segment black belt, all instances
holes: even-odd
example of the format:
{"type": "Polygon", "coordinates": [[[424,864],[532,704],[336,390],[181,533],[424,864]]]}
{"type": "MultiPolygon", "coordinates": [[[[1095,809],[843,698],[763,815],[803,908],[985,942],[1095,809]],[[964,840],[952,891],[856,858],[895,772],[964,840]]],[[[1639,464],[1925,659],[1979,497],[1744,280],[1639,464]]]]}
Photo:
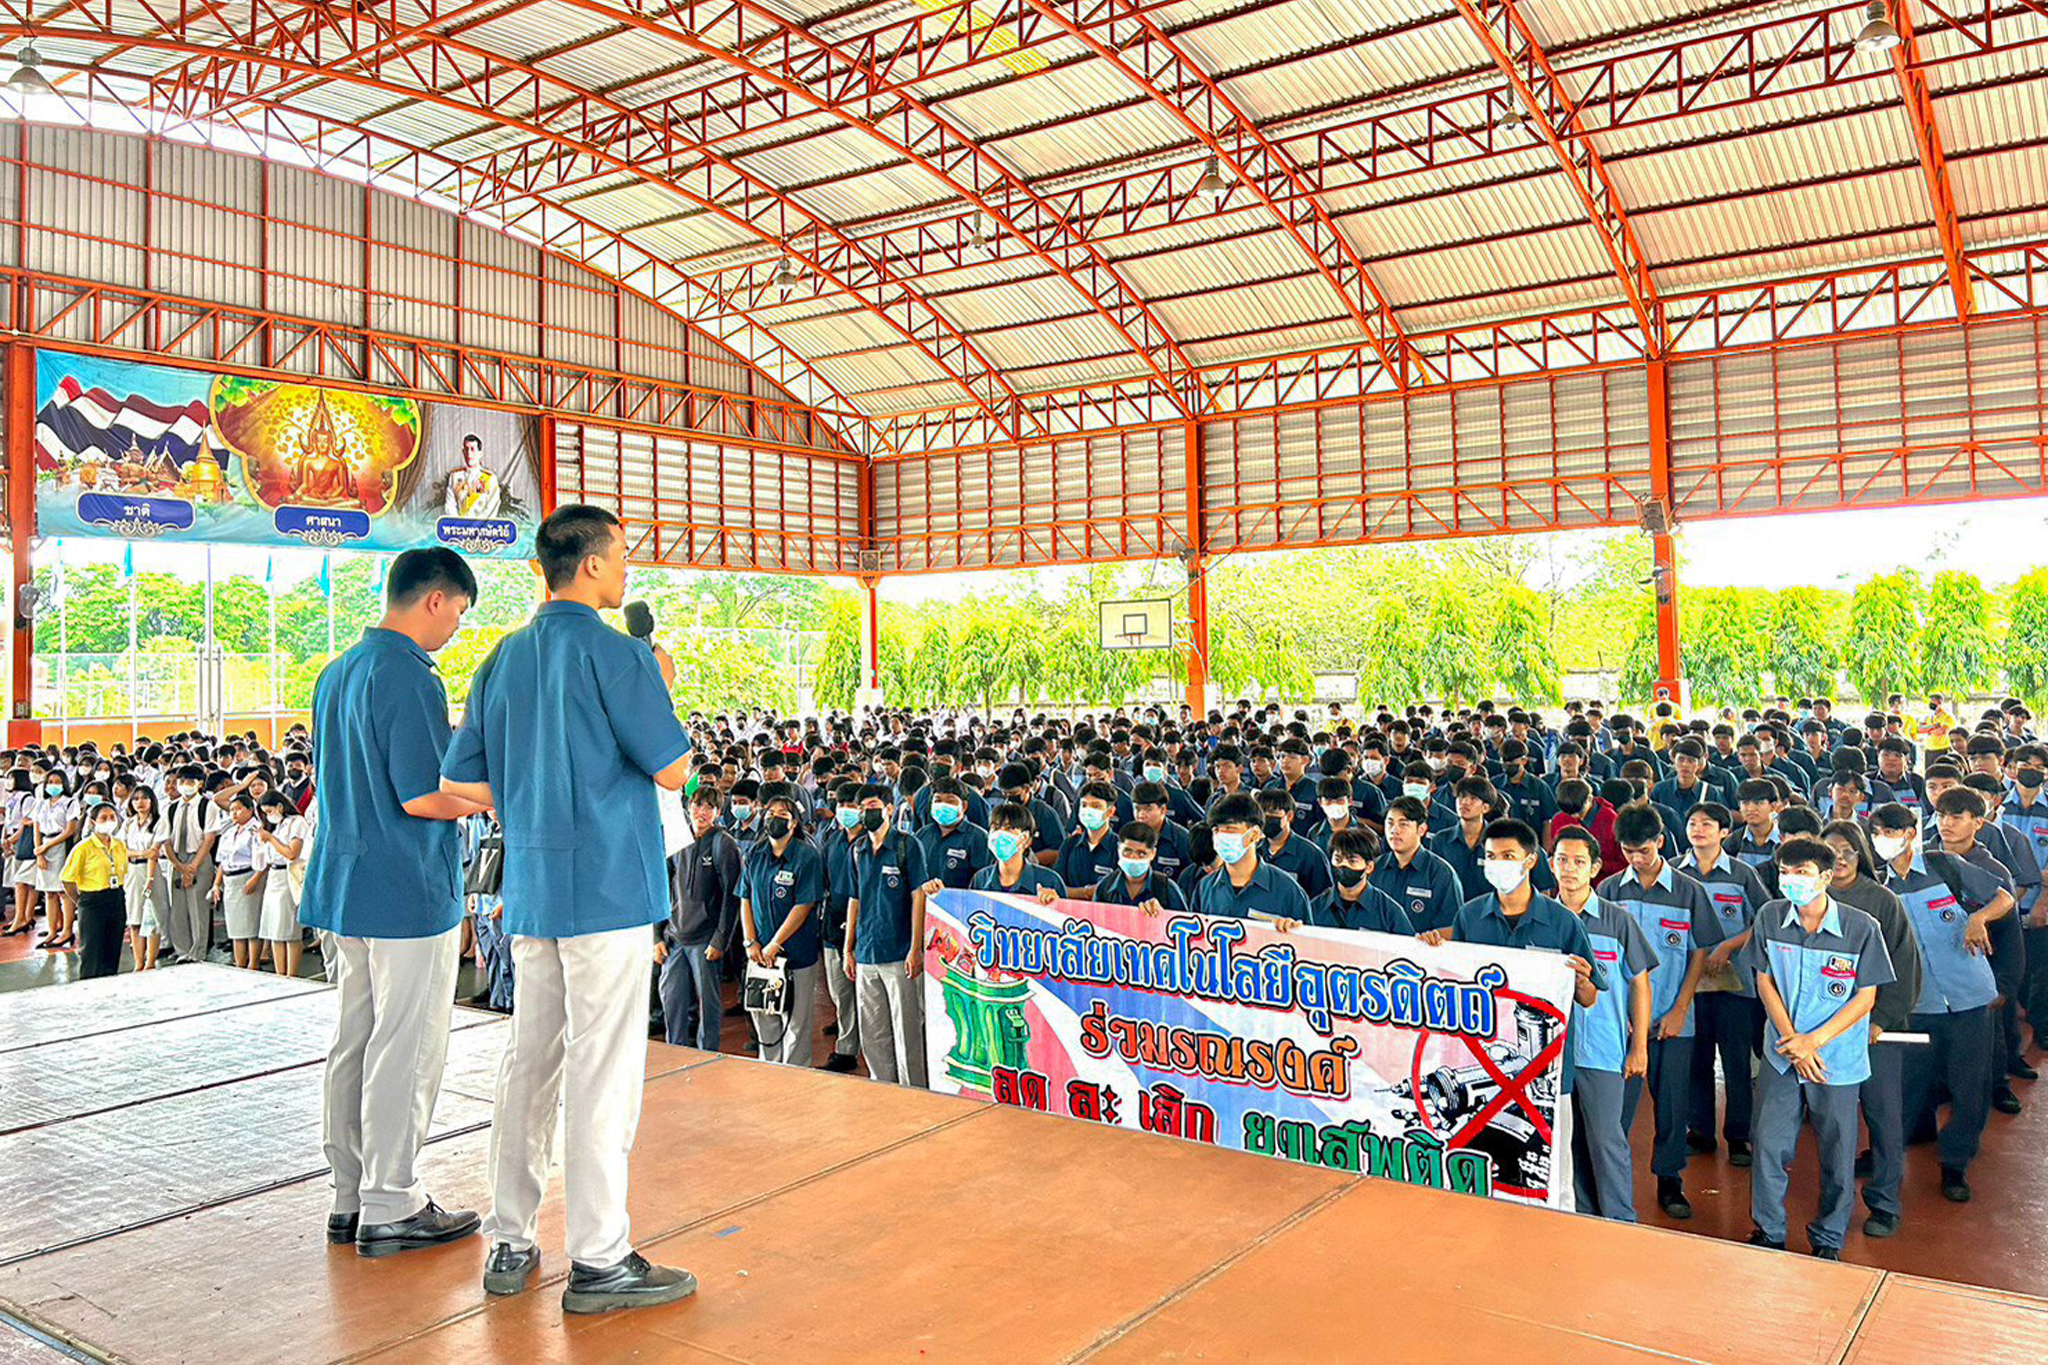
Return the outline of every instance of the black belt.
{"type": "Polygon", "coordinates": [[[220,870],[224,876],[249,876],[254,869],[247,867],[242,868],[224,868],[220,870]]]}

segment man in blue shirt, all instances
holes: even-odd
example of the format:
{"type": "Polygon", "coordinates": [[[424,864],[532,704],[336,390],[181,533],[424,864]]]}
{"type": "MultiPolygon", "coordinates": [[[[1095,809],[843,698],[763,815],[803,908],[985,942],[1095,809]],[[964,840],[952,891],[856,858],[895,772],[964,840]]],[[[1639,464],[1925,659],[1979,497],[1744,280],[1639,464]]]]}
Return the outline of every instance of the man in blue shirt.
{"type": "Polygon", "coordinates": [[[1456,872],[1440,857],[1423,845],[1429,815],[1422,798],[1405,794],[1390,803],[1386,819],[1387,854],[1375,862],[1370,884],[1387,893],[1405,910],[1417,933],[1449,926],[1464,901],[1456,872]]]}
{"type": "Polygon", "coordinates": [[[968,888],[975,873],[992,860],[988,845],[988,829],[968,814],[968,790],[955,778],[943,775],[932,780],[928,810],[930,821],[916,836],[923,845],[929,880],[938,880],[945,888],[968,888]]]}
{"type": "Polygon", "coordinates": [[[480,1225],[475,1212],[444,1212],[424,1193],[414,1167],[442,1079],[456,974],[462,912],[458,821],[481,807],[440,790],[441,761],[450,739],[446,693],[429,657],[452,638],[478,591],[474,573],[452,549],[438,548],[402,552],[386,572],[386,613],[361,641],[321,671],[312,697],[322,829],[310,857],[298,921],[327,933],[329,971],[338,989],[338,1025],[324,1074],[323,1145],[333,1175],[334,1205],[326,1226],[330,1243],[355,1242],[360,1255],[380,1256],[468,1236],[480,1225]]]}
{"type": "MultiPolygon", "coordinates": [[[[849,901],[843,949],[844,966],[856,982],[863,1054],[873,1080],[921,1088],[927,1084],[921,975],[927,890],[934,880],[928,869],[925,843],[888,827],[888,792],[881,786],[868,786],[859,793],[863,822],[861,842],[854,848],[855,893],[849,901]],[[870,814],[881,817],[879,828],[870,821],[870,814]]],[[[943,793],[933,810],[945,809],[943,793]]]]}
{"type": "Polygon", "coordinates": [[[1695,1035],[1687,1103],[1688,1149],[1702,1154],[1714,1151],[1715,1065],[1717,1055],[1727,1092],[1723,1127],[1732,1166],[1745,1167],[1752,1161],[1751,1122],[1753,1111],[1752,1066],[1761,1046],[1762,1016],[1752,986],[1733,962],[1748,938],[1755,912],[1772,897],[1753,868],[1727,853],[1724,845],[1734,825],[1728,808],[1715,801],[1702,801],[1687,811],[1685,828],[1690,851],[1677,862],[1678,870],[1691,874],[1706,890],[1722,931],[1722,940],[1711,950],[1694,1003],[1695,1035]]]}
{"type": "MultiPolygon", "coordinates": [[[[835,947],[844,939],[848,904],[855,891],[853,854],[866,837],[862,830],[861,783],[846,780],[833,788],[830,819],[822,822],[814,838],[824,867],[826,880],[825,902],[821,909],[821,935],[825,944],[835,947]]],[[[853,974],[844,969],[843,954],[822,965],[822,973],[835,1008],[834,1049],[819,1069],[837,1072],[854,1072],[859,1043],[857,991],[853,974]]],[[[885,801],[891,799],[883,787],[885,801]]]]}
{"type": "Polygon", "coordinates": [[[1264,837],[1260,850],[1262,862],[1293,877],[1310,900],[1331,888],[1332,882],[1327,857],[1310,839],[1295,832],[1295,803],[1285,790],[1270,786],[1256,796],[1262,815],[1261,827],[1264,837]]]}
{"type": "Polygon", "coordinates": [[[787,787],[779,784],[763,791],[763,833],[744,859],[739,917],[749,960],[763,971],[781,970],[786,987],[781,1010],[751,1010],[762,1061],[808,1067],[812,1061],[812,1020],[822,961],[821,904],[827,891],[823,863],[814,845],[803,837],[798,801],[787,787]]]}
{"type": "Polygon", "coordinates": [[[1188,907],[1175,881],[1158,863],[1158,833],[1152,826],[1142,821],[1133,821],[1121,830],[1118,865],[1097,883],[1093,900],[1104,904],[1134,906],[1153,912],[1185,913],[1188,907]]]}
{"type": "Polygon", "coordinates": [[[1309,904],[1299,884],[1290,876],[1264,863],[1257,851],[1263,832],[1260,804],[1247,794],[1224,797],[1211,808],[1212,840],[1222,866],[1198,883],[1193,908],[1200,915],[1265,920],[1283,931],[1298,927],[1309,919],[1309,904]]]}
{"type": "Polygon", "coordinates": [[[514,942],[515,996],[512,1033],[498,1077],[491,1155],[494,1197],[484,1287],[499,1294],[523,1291],[539,1263],[536,1230],[557,1119],[566,1085],[566,1246],[572,1263],[563,1309],[581,1314],[674,1301],[695,1291],[688,1271],[652,1266],[632,1249],[627,1208],[628,1159],[643,1094],[654,927],[668,917],[668,897],[656,787],[678,790],[686,780],[689,743],[669,697],[674,665],[666,654],[607,625],[596,613],[623,604],[626,542],[617,517],[601,508],[571,504],[550,515],[536,531],[536,550],[549,596],[527,625],[505,637],[476,672],[463,722],[442,765],[442,789],[495,809],[505,833],[503,926],[514,942]]]}
{"type": "Polygon", "coordinates": [[[992,861],[975,872],[969,887],[974,890],[1036,897],[1042,904],[1065,896],[1065,888],[1056,873],[1033,858],[1032,849],[1037,820],[1027,805],[1015,801],[998,804],[992,812],[988,844],[992,861]]]}
{"type": "Polygon", "coordinates": [[[1752,1183],[1753,1245],[1785,1249],[1787,1179],[1804,1113],[1815,1129],[1821,1168],[1820,1207],[1807,1232],[1814,1256],[1837,1261],[1855,1201],[1854,1168],[1860,1086],[1870,1076],[1868,1019],[1879,987],[1894,979],[1878,923],[1867,914],[1829,896],[1828,889],[1835,851],[1820,840],[1798,835],[1783,841],[1776,855],[1782,899],[1769,902],[1757,915],[1751,940],[1740,955],[1743,967],[1752,973],[1767,1021],[1758,1086],[1752,1183]]]}
{"type": "Polygon", "coordinates": [[[1311,900],[1310,923],[1318,927],[1337,928],[1408,936],[1415,933],[1413,923],[1399,903],[1369,882],[1382,848],[1379,837],[1370,827],[1356,826],[1334,831],[1327,845],[1334,883],[1330,890],[1311,900]]]}

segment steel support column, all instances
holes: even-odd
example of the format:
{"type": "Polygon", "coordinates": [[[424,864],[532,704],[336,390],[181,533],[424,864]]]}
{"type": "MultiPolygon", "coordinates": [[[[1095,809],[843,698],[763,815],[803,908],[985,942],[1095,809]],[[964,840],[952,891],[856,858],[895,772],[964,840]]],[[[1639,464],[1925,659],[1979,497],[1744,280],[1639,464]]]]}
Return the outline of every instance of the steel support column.
{"type": "Polygon", "coordinates": [[[22,589],[33,580],[31,553],[36,525],[34,499],[34,347],[17,342],[7,348],[5,360],[8,520],[11,555],[8,598],[13,609],[7,743],[11,748],[41,742],[41,725],[32,718],[33,658],[33,622],[22,610],[22,589]]]}
{"type": "Polygon", "coordinates": [[[1676,552],[1672,532],[1672,477],[1668,375],[1665,361],[1653,358],[1646,365],[1648,405],[1648,437],[1652,502],[1645,510],[1645,527],[1651,534],[1653,556],[1652,583],[1655,599],[1658,666],[1655,700],[1682,701],[1682,674],[1677,593],[1676,552]]]}
{"type": "Polygon", "coordinates": [[[860,682],[855,699],[856,706],[879,707],[885,700],[879,669],[879,600],[878,595],[879,575],[861,575],[858,580],[862,589],[860,682]]]}
{"type": "Polygon", "coordinates": [[[1210,558],[1205,554],[1202,431],[1200,422],[1184,423],[1185,485],[1188,521],[1188,549],[1184,561],[1187,570],[1189,626],[1186,674],[1186,703],[1198,721],[1207,712],[1210,636],[1206,581],[1210,558]]]}
{"type": "Polygon", "coordinates": [[[1965,260],[1955,200],[1942,138],[1935,120],[1934,106],[1925,72],[1920,65],[1920,49],[1906,0],[1900,0],[1892,6],[1892,20],[1901,40],[1892,53],[1900,84],[1902,103],[1909,118],[1931,204],[1933,219],[1942,251],[1958,318],[1968,318],[1975,314],[1974,293],[1965,260]]]}

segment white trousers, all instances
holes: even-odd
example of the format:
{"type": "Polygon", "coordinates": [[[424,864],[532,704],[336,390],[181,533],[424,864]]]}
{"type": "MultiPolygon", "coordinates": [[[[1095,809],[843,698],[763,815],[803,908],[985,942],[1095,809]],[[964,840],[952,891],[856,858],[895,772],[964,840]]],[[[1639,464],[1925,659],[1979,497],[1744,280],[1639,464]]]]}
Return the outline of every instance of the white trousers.
{"type": "Polygon", "coordinates": [[[326,1066],[323,1100],[323,1144],[333,1174],[335,1213],[360,1212],[364,1223],[398,1222],[420,1211],[428,1199],[415,1171],[443,1078],[459,952],[458,930],[429,937],[369,939],[329,935],[326,954],[339,999],[338,1029],[326,1066]]]}
{"type": "Polygon", "coordinates": [[[876,1081],[923,1088],[927,1085],[923,1009],[923,981],[910,979],[904,963],[855,964],[862,1052],[871,1076],[876,1081]]]}
{"type": "Polygon", "coordinates": [[[556,939],[513,936],[514,998],[511,1034],[500,1063],[489,1155],[494,1205],[483,1229],[487,1239],[523,1250],[535,1245],[540,1205],[546,1189],[558,1113],[565,1108],[566,1249],[572,1261],[594,1268],[612,1267],[632,1252],[627,1206],[629,1157],[640,1115],[648,1044],[648,985],[652,970],[653,932],[641,927],[556,939]]]}

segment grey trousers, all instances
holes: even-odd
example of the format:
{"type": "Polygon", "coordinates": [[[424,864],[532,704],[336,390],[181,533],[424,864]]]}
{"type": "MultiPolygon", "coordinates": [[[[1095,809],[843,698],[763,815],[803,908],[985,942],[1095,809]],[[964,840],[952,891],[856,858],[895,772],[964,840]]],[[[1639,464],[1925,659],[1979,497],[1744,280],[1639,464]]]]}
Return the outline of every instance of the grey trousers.
{"type": "Polygon", "coordinates": [[[1789,1067],[1780,1073],[1767,1057],[1757,1077],[1757,1104],[1754,1125],[1754,1163],[1752,1171],[1752,1214],[1757,1227],[1776,1243],[1786,1241],[1788,1175],[1804,1117],[1815,1129],[1820,1159],[1820,1200],[1815,1219],[1807,1226],[1812,1248],[1841,1248],[1855,1203],[1854,1165],[1856,1153],[1859,1086],[1818,1084],[1804,1081],[1789,1067]]]}
{"type": "Polygon", "coordinates": [[[787,998],[790,1010],[786,1016],[755,1011],[750,1013],[760,1044],[760,1059],[767,1062],[808,1067],[812,1065],[812,1053],[815,1007],[821,964],[814,963],[803,968],[789,967],[787,998]]]}
{"type": "Polygon", "coordinates": [[[1628,1083],[1623,1112],[1624,1125],[1632,1128],[1638,1103],[1646,1089],[1653,1105],[1654,1129],[1651,1168],[1657,1178],[1681,1177],[1688,1161],[1685,1119],[1694,1037],[1651,1040],[1648,1049],[1648,1068],[1645,1077],[1628,1083]]]}
{"type": "Polygon", "coordinates": [[[1900,1191],[1903,1177],[1905,1138],[1902,1080],[1906,1050],[1915,1045],[1893,1042],[1872,1042],[1869,1051],[1871,1074],[1858,1090],[1861,1108],[1868,1130],[1873,1172],[1863,1187],[1863,1201],[1871,1212],[1899,1216],[1901,1212],[1900,1191]]]}
{"type": "Polygon", "coordinates": [[[216,872],[216,863],[210,857],[199,860],[194,885],[180,888],[175,868],[169,871],[169,904],[164,926],[171,950],[181,959],[204,961],[211,949],[214,910],[207,896],[216,872]]]}
{"type": "Polygon", "coordinates": [[[333,1175],[335,1213],[361,1212],[364,1224],[398,1221],[420,1211],[428,1198],[414,1170],[440,1088],[444,1069],[459,956],[459,928],[427,938],[371,939],[331,935],[325,940],[339,999],[336,1035],[326,1065],[323,1099],[323,1148],[333,1175]]]}
{"type": "Polygon", "coordinates": [[[903,963],[856,965],[862,1052],[872,1079],[924,1089],[927,1083],[923,1016],[923,979],[911,979],[903,963]]]}
{"type": "Polygon", "coordinates": [[[1572,1146],[1575,1208],[1577,1212],[1628,1223],[1636,1222],[1633,1194],[1633,1168],[1629,1129],[1622,1118],[1626,1085],[1620,1072],[1576,1070],[1571,1098],[1573,1113],[1572,1146]]]}
{"type": "Polygon", "coordinates": [[[860,1051],[858,994],[854,980],[846,975],[844,964],[844,953],[835,949],[828,943],[824,960],[821,965],[826,987],[833,1003],[838,1030],[834,1043],[834,1055],[853,1057],[860,1051]]]}

